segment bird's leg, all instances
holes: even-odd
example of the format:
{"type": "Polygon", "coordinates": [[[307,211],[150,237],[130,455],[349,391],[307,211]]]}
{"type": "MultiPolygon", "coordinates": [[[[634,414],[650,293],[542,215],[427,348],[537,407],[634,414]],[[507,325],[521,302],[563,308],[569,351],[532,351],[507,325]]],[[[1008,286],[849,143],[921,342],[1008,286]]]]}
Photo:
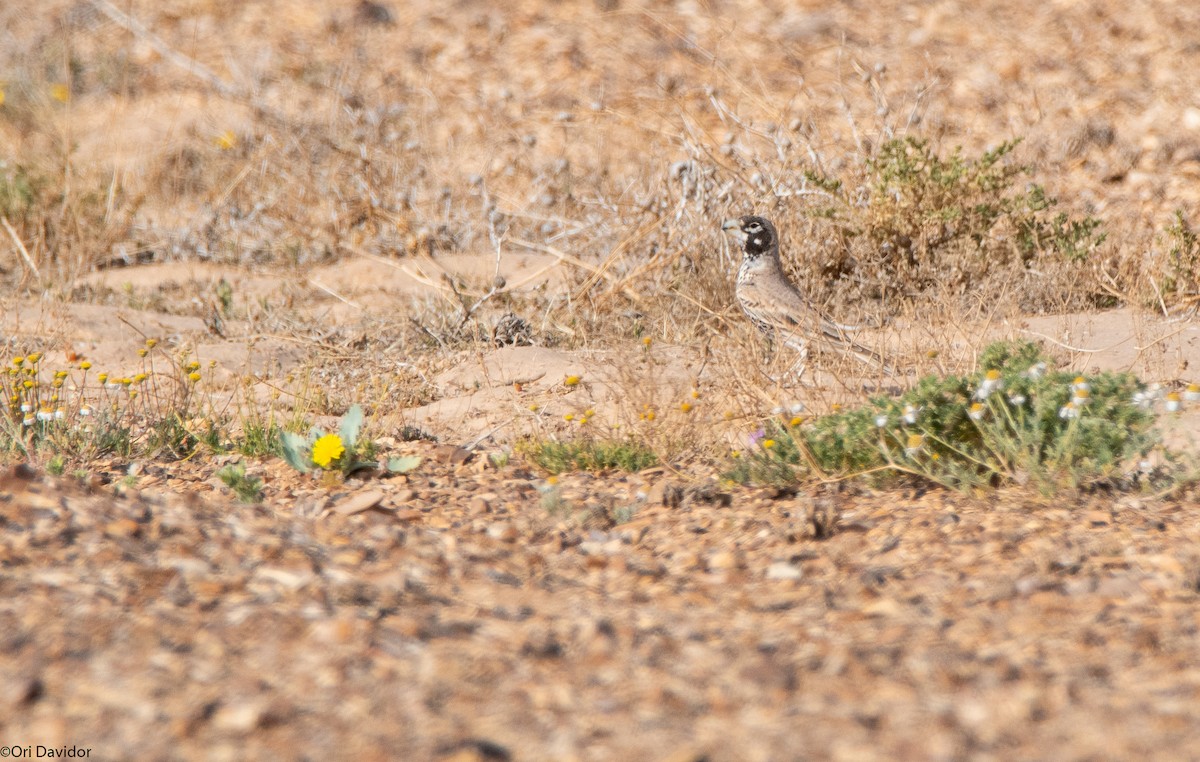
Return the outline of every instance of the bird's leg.
{"type": "Polygon", "coordinates": [[[793,362],[784,375],[784,378],[794,378],[795,384],[800,384],[807,365],[807,361],[809,354],[809,347],[808,342],[803,342],[796,345],[797,353],[797,359],[793,362]]]}

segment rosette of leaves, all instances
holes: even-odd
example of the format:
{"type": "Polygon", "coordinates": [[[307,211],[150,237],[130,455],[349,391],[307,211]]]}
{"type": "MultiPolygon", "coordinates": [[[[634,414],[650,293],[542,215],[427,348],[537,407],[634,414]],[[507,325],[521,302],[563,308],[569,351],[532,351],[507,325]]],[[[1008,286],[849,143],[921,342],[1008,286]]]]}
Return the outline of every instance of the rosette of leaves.
{"type": "Polygon", "coordinates": [[[354,404],[342,418],[337,433],[330,433],[314,426],[306,436],[286,431],[282,434],[283,454],[285,461],[299,472],[306,473],[312,471],[339,472],[345,477],[363,469],[376,469],[398,474],[410,472],[420,464],[421,460],[418,456],[393,457],[381,462],[374,457],[374,445],[368,440],[359,439],[364,416],[360,405],[354,404]]]}

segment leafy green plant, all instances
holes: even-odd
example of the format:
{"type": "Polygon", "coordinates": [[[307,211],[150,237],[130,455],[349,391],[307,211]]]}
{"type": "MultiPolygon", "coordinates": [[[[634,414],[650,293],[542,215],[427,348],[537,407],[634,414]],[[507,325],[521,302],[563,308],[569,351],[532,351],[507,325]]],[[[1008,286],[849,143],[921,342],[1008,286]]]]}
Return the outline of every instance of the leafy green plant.
{"type": "Polygon", "coordinates": [[[553,474],[576,470],[605,470],[614,469],[632,472],[653,466],[659,461],[653,451],[632,441],[603,441],[587,439],[572,441],[544,441],[526,444],[522,448],[529,459],[543,469],[553,474]]]}
{"type": "Polygon", "coordinates": [[[1021,140],[1009,140],[975,158],[967,158],[958,148],[946,158],[938,155],[927,141],[912,136],[885,141],[867,162],[860,180],[845,182],[807,171],[806,179],[838,202],[815,213],[836,223],[846,241],[863,238],[873,256],[835,265],[835,269],[867,268],[862,274],[881,284],[904,284],[904,294],[911,296],[935,286],[952,285],[962,290],[976,286],[981,277],[1017,266],[1027,268],[1043,256],[1069,263],[1085,259],[1106,240],[1101,221],[1090,216],[1079,220],[1054,210],[1058,202],[1035,183],[1017,187],[1030,168],[1012,161],[1012,154],[1021,140]]]}
{"type": "Polygon", "coordinates": [[[263,481],[257,477],[247,475],[244,464],[239,463],[229,465],[217,471],[216,476],[227,486],[234,491],[240,501],[244,503],[253,504],[261,502],[263,481]]]}
{"type": "Polygon", "coordinates": [[[363,419],[362,407],[355,403],[346,413],[341,420],[338,433],[329,433],[314,427],[306,437],[290,432],[282,432],[283,456],[286,462],[301,473],[307,473],[315,469],[328,474],[340,474],[343,478],[363,469],[374,469],[381,468],[391,473],[406,473],[416,468],[421,462],[418,456],[391,458],[381,465],[375,458],[375,445],[369,440],[360,438],[363,419]]]}
{"type": "Polygon", "coordinates": [[[241,436],[237,438],[234,445],[237,451],[249,457],[261,457],[271,455],[282,456],[284,451],[283,444],[283,429],[272,420],[243,420],[241,436]]]}
{"type": "Polygon", "coordinates": [[[1171,224],[1166,229],[1163,236],[1167,247],[1167,260],[1165,264],[1165,273],[1159,287],[1159,292],[1164,298],[1189,296],[1195,293],[1200,283],[1200,238],[1195,231],[1181,210],[1176,210],[1171,224]]]}
{"type": "Polygon", "coordinates": [[[729,476],[740,481],[785,482],[812,475],[911,475],[958,489],[1031,482],[1046,489],[1068,486],[1079,488],[1120,481],[1127,467],[1157,444],[1151,397],[1138,379],[1127,373],[1103,373],[1086,377],[1052,370],[1036,345],[1000,343],[989,346],[979,360],[985,372],[971,377],[926,377],[900,398],[877,397],[860,407],[792,425],[773,423],[756,436],[745,453],[740,453],[729,476]]]}

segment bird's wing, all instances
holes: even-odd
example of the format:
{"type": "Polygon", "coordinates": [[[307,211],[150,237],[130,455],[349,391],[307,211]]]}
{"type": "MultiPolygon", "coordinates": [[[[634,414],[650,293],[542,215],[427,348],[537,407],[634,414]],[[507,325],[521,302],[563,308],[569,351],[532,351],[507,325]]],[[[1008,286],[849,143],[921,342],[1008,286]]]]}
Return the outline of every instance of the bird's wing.
{"type": "Polygon", "coordinates": [[[795,287],[768,290],[750,289],[738,295],[747,311],[780,331],[782,343],[791,344],[792,337],[801,342],[821,338],[833,349],[852,356],[864,363],[879,366],[887,373],[894,374],[894,370],[880,354],[856,342],[848,336],[845,329],[825,316],[821,311],[794,288],[795,287]]]}

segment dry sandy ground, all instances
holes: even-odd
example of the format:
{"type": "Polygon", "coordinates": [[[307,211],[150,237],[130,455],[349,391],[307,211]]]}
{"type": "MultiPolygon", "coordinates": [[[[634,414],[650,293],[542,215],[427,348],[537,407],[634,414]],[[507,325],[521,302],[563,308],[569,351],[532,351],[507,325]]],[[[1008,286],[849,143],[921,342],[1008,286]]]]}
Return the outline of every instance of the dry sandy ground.
{"type": "MultiPolygon", "coordinates": [[[[87,747],[92,759],[730,760],[1193,759],[1200,757],[1200,507],[1193,496],[877,493],[858,487],[772,491],[721,484],[719,456],[636,474],[570,474],[553,483],[515,457],[502,465],[486,457],[525,435],[570,431],[563,414],[667,408],[696,385],[715,414],[739,398],[734,424],[701,431],[720,451],[775,405],[801,400],[817,411],[862,391],[824,371],[802,387],[739,388],[753,338],[729,304],[702,303],[647,354],[634,337],[494,349],[486,339],[416,355],[411,317],[433,327],[459,310],[443,274],[482,295],[497,272],[468,178],[481,171],[508,219],[616,270],[640,264],[598,209],[617,209],[640,225],[639,188],[677,200],[686,231],[670,230],[660,254],[685,239],[706,262],[730,262],[715,220],[666,182],[673,162],[690,157],[748,178],[773,145],[765,124],[789,125],[798,144],[835,163],[870,153],[866,143],[910,128],[971,154],[1015,135],[1065,209],[1105,216],[1125,265],[1163,255],[1160,232],[1176,208],[1193,215],[1200,200],[1197,5],[1165,2],[628,2],[405,3],[390,26],[362,22],[364,4],[311,2],[119,2],[171,46],[300,124],[324,124],[354,159],[340,164],[234,98],[223,98],[85,2],[0,5],[3,107],[0,134],[9,161],[67,150],[76,180],[146,190],[137,218],[91,251],[64,252],[86,264],[36,282],[5,237],[0,275],[25,289],[0,298],[0,333],[15,348],[45,350],[49,369],[84,355],[112,375],[137,373],[146,337],[204,362],[203,389],[220,401],[243,389],[260,406],[307,380],[327,397],[324,413],[363,400],[382,440],[424,459],[415,473],[323,487],[270,458],[249,467],[266,481],[262,505],[238,505],[213,475],[232,455],[168,463],[91,462],[80,480],[14,467],[0,475],[0,746],[87,747]],[[413,257],[404,236],[445,221],[465,230],[466,246],[413,257]],[[361,225],[358,193],[372,181],[393,216],[361,225]],[[164,257],[133,267],[90,267],[145,242],[164,257]],[[42,92],[73,60],[84,62],[67,103],[42,92]],[[211,322],[220,282],[229,284],[234,306],[218,333],[211,322]],[[398,442],[402,425],[418,426],[441,441],[398,442]],[[691,324],[711,325],[724,343],[713,354],[691,324]],[[289,268],[280,254],[291,245],[314,256],[289,268]],[[208,219],[229,240],[197,241],[208,219]],[[444,208],[442,186],[469,212],[444,208]]],[[[1126,308],[1082,314],[889,324],[867,332],[868,340],[909,357],[911,375],[966,366],[988,338],[1038,339],[1070,368],[1130,370],[1155,383],[1198,379],[1200,325],[1191,315],[1126,308]]],[[[524,307],[578,292],[580,269],[537,247],[507,245],[497,271],[524,307]]],[[[1194,448],[1198,410],[1165,421],[1172,446],[1194,448]]],[[[550,318],[529,308],[537,336],[550,318]]]]}

